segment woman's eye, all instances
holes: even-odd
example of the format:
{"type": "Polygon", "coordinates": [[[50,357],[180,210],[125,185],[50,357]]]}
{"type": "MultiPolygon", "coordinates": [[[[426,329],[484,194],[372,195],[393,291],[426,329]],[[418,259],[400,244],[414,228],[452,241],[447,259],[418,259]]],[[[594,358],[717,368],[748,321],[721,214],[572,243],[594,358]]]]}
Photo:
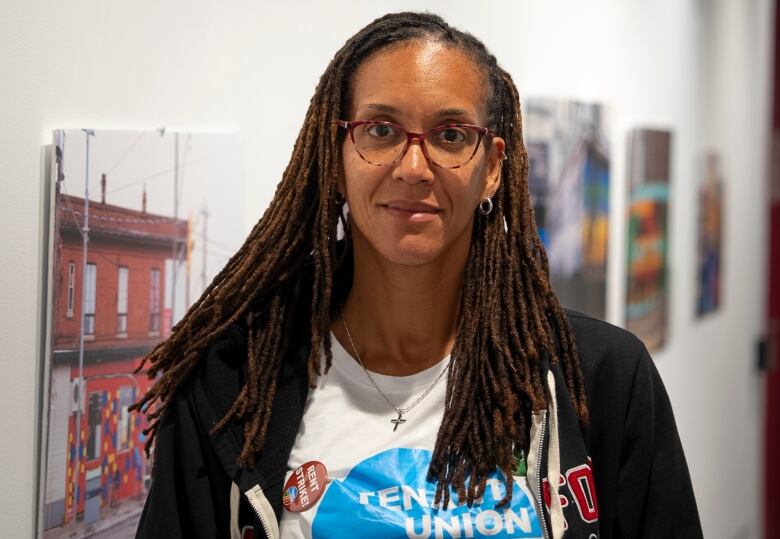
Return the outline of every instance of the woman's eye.
{"type": "Polygon", "coordinates": [[[454,128],[448,128],[440,131],[439,134],[439,138],[442,142],[451,143],[458,143],[463,142],[466,138],[465,134],[461,130],[454,128]]]}
{"type": "Polygon", "coordinates": [[[382,138],[390,137],[393,133],[393,129],[387,125],[379,124],[377,125],[373,125],[368,129],[369,134],[375,137],[382,138]]]}

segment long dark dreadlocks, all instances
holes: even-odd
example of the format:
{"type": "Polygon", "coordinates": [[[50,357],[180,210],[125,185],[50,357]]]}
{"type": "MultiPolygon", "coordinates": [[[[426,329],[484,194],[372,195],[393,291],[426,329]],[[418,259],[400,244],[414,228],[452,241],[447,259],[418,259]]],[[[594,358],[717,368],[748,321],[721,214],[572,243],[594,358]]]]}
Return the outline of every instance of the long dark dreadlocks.
{"type": "Polygon", "coordinates": [[[149,411],[147,452],[154,440],[164,414],[179,387],[198,365],[204,349],[235,321],[247,326],[247,380],[229,411],[213,429],[212,433],[235,421],[243,424],[244,442],[238,463],[249,468],[264,445],[279,369],[285,355],[294,306],[308,296],[301,288],[311,286],[310,349],[307,374],[313,386],[322,370],[320,351],[324,350],[326,371],[332,360],[329,326],[343,298],[333,292],[336,269],[338,221],[343,217],[335,200],[343,135],[334,124],[348,108],[350,83],[358,67],[368,56],[385,47],[411,40],[433,40],[462,51],[480,67],[485,78],[489,127],[506,141],[507,157],[502,166],[503,177],[490,216],[475,215],[470,253],[465,273],[457,335],[448,380],[445,411],[427,476],[437,481],[436,503],[448,504],[451,486],[457,491],[457,499],[471,503],[483,494],[488,474],[497,467],[504,473],[508,489],[503,505],[511,500],[515,448],[528,446],[528,411],[545,409],[548,397],[542,373],[544,358],[562,365],[570,397],[583,425],[589,418],[573,333],[550,286],[547,256],[537,233],[528,188],[528,159],[523,140],[519,95],[512,80],[477,38],[451,27],[438,16],[420,13],[400,13],[383,16],[362,29],[339,50],[320,79],[287,167],[271,204],[243,244],[165,341],[159,344],[144,361],[150,377],[159,376],[152,388],[133,408],[149,411]],[[304,278],[304,259],[313,264],[313,281],[304,278]]]}

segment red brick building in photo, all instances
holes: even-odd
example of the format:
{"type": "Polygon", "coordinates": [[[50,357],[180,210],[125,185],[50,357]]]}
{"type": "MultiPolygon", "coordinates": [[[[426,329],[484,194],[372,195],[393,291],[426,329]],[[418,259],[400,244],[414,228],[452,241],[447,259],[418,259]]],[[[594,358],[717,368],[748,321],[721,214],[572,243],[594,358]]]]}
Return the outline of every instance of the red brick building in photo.
{"type": "MultiPolygon", "coordinates": [[[[137,500],[145,495],[149,471],[143,451],[145,419],[141,414],[130,413],[127,408],[151,386],[144,373],[133,374],[143,358],[170,332],[170,293],[166,275],[172,273],[173,260],[186,260],[189,226],[187,221],[91,201],[89,207],[86,282],[84,287],[83,244],[84,199],[58,193],[55,211],[53,265],[52,347],[46,480],[44,498],[44,530],[83,519],[87,523],[99,520],[107,507],[115,507],[130,498],[137,500]],[[78,388],[82,306],[85,305],[83,359],[84,391],[80,396],[78,388]],[[80,398],[82,407],[81,424],[76,426],[80,398]]],[[[180,265],[177,279],[187,280],[186,265],[180,265]]]]}

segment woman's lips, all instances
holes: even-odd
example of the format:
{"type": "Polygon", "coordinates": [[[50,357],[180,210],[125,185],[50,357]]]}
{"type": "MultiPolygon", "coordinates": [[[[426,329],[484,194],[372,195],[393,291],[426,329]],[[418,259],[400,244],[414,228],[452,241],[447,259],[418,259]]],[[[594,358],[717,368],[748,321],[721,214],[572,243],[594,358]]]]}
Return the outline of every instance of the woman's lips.
{"type": "Polygon", "coordinates": [[[403,202],[391,202],[381,206],[393,217],[408,222],[425,222],[434,220],[441,211],[440,209],[426,204],[403,202]]]}

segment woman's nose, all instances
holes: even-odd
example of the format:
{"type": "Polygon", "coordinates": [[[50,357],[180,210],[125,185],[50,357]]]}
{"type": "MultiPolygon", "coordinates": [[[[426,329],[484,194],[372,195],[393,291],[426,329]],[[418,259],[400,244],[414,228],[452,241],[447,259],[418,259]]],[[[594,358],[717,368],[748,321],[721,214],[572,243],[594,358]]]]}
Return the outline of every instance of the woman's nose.
{"type": "Polygon", "coordinates": [[[415,184],[421,182],[432,182],[434,178],[432,167],[425,155],[422,146],[422,141],[417,138],[413,138],[409,143],[404,154],[399,161],[393,173],[393,177],[404,181],[411,184],[415,184]]]}

